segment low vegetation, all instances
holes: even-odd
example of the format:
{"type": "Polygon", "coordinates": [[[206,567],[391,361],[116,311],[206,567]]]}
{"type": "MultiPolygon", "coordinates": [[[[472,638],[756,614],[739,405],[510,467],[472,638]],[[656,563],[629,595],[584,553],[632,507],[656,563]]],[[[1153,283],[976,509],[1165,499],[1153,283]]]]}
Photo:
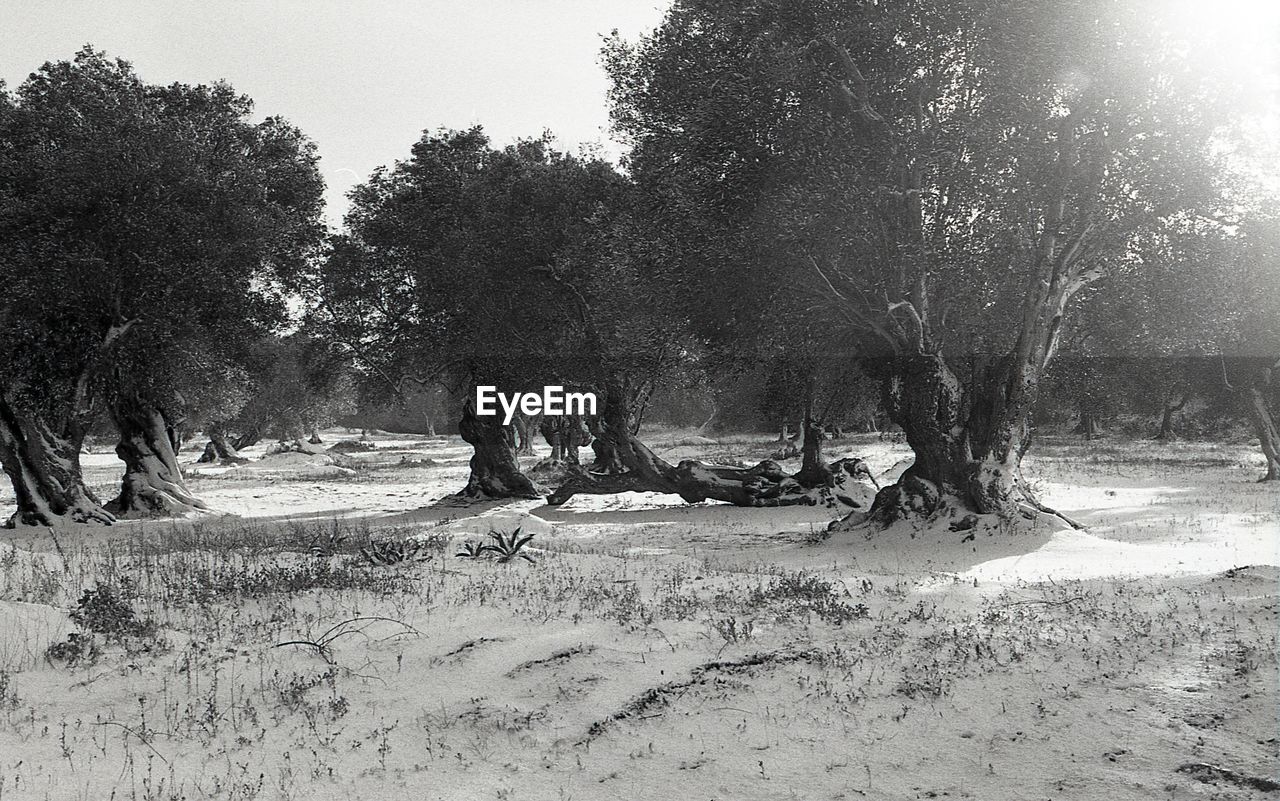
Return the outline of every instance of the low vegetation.
{"type": "MultiPolygon", "coordinates": [[[[1034,554],[1043,538],[997,527],[902,534],[778,535],[768,515],[748,527],[699,528],[702,540],[660,525],[625,523],[637,505],[580,525],[570,518],[550,534],[447,507],[433,520],[386,523],[370,517],[274,523],[212,518],[115,530],[110,537],[32,536],[0,545],[0,603],[39,604],[40,620],[3,623],[0,644],[0,753],[21,755],[24,766],[4,772],[5,797],[290,798],[426,795],[447,784],[469,798],[631,797],[679,778],[687,792],[732,792],[735,798],[776,798],[779,787],[804,785],[812,797],[1104,797],[1209,797],[1214,793],[1262,793],[1280,758],[1273,739],[1278,645],[1274,568],[1241,567],[1180,576],[1155,573],[1127,578],[990,578],[1001,554],[1034,554]],[[914,544],[952,562],[912,563],[914,544]],[[441,559],[470,543],[471,559],[441,559]],[[522,559],[536,540],[537,561],[522,559]]],[[[1176,519],[1193,542],[1213,536],[1207,520],[1234,521],[1245,538],[1276,524],[1276,511],[1262,502],[1168,495],[1126,506],[1154,478],[1223,469],[1192,447],[1179,473],[1158,462],[1094,464],[1075,446],[1051,446],[1031,465],[1049,497],[1092,479],[1115,513],[1071,506],[1121,542],[1150,543],[1176,519]]]]}

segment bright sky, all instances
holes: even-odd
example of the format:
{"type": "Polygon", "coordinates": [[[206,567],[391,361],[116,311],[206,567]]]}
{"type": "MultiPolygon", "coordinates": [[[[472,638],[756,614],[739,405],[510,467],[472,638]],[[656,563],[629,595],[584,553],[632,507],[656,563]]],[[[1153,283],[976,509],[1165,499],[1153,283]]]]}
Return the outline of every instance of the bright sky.
{"type": "Polygon", "coordinates": [[[344,193],[376,167],[406,156],[422,130],[482,123],[497,145],[550,128],[567,148],[598,142],[613,156],[621,151],[609,138],[606,93],[608,84],[598,59],[602,37],[615,28],[629,40],[656,27],[670,0],[238,0],[0,0],[0,76],[12,89],[46,61],[68,59],[85,43],[132,62],[143,79],[153,83],[207,83],[221,78],[255,99],[259,115],[280,114],[303,129],[319,146],[328,192],[329,218],[336,224],[346,207],[344,193]]]}

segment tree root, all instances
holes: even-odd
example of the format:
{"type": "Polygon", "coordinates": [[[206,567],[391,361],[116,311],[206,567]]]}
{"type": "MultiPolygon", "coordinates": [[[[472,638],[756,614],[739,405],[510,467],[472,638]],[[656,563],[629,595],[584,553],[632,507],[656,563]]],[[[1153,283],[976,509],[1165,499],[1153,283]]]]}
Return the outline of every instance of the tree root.
{"type": "Polygon", "coordinates": [[[675,465],[666,462],[628,433],[609,432],[616,440],[607,444],[626,470],[619,472],[589,472],[576,465],[568,465],[566,481],[547,498],[548,505],[561,505],[577,494],[614,494],[631,491],[676,494],[689,503],[717,500],[744,507],[771,507],[826,504],[833,507],[839,503],[856,508],[863,504],[851,483],[872,477],[864,461],[857,459],[842,459],[827,466],[820,481],[788,475],[776,461],[768,459],[748,468],[709,464],[694,460],[684,460],[675,465]]]}
{"type": "Polygon", "coordinates": [[[1058,518],[1075,530],[1086,530],[1087,526],[1048,506],[1040,502],[1030,488],[1027,482],[1019,475],[1016,486],[1023,499],[1024,503],[1020,506],[1020,510],[1026,519],[1034,519],[1036,513],[1046,514],[1058,518]]]}
{"type": "Polygon", "coordinates": [[[652,717],[651,709],[669,704],[669,699],[680,699],[690,688],[705,684],[713,673],[737,673],[755,666],[788,664],[799,661],[809,661],[816,658],[817,653],[811,650],[763,652],[750,655],[739,660],[713,661],[697,666],[692,670],[690,679],[679,682],[671,682],[649,688],[634,698],[619,710],[606,717],[591,724],[586,735],[578,744],[585,745],[602,735],[615,723],[630,719],[652,717]]]}
{"type": "Polygon", "coordinates": [[[1280,783],[1268,778],[1244,774],[1231,769],[1205,763],[1185,763],[1177,768],[1178,772],[1187,774],[1198,781],[1205,783],[1215,783],[1220,780],[1242,787],[1269,793],[1280,791],[1280,783]]]}

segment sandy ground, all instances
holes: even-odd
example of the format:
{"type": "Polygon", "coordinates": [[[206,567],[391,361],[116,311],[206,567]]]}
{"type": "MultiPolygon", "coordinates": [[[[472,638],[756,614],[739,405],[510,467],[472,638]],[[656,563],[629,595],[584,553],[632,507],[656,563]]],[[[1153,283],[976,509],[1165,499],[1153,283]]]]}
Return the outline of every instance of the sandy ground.
{"type": "MultiPolygon", "coordinates": [[[[251,456],[245,466],[191,466],[191,487],[220,514],[78,531],[20,530],[0,533],[0,799],[916,799],[1241,799],[1278,797],[1277,661],[1280,493],[1254,482],[1259,460],[1246,444],[1043,441],[1026,466],[1046,502],[1089,527],[1079,532],[1048,520],[1015,528],[991,519],[964,533],[938,525],[824,535],[832,512],[817,508],[747,510],[644,494],[577,498],[555,510],[537,501],[461,505],[448,498],[465,480],[469,450],[456,439],[376,436],[373,451],[348,454],[337,466],[321,455],[251,456]],[[517,528],[532,535],[530,561],[455,558],[463,543],[517,528]],[[416,562],[372,565],[358,549],[383,540],[420,543],[416,562]],[[110,586],[127,609],[123,612],[69,614],[86,590],[110,586]]],[[[688,446],[688,431],[646,435],[667,458],[759,459],[772,447],[764,437],[739,436],[688,446]]],[[[873,436],[832,442],[829,456],[861,455],[885,481],[904,468],[905,448],[873,436]]],[[[112,454],[87,454],[89,482],[107,497],[121,467],[112,454]]]]}

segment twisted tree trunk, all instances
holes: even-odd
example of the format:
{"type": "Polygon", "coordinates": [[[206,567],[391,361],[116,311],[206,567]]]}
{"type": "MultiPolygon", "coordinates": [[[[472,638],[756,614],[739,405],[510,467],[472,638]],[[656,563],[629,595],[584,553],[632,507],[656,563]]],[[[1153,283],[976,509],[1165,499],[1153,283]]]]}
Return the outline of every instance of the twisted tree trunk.
{"type": "Polygon", "coordinates": [[[533,445],[533,433],[537,428],[537,418],[527,416],[522,413],[517,413],[513,421],[515,431],[517,439],[517,454],[521,456],[535,456],[533,445]]]}
{"type": "Polygon", "coordinates": [[[126,464],[120,494],[107,505],[109,510],[123,517],[154,516],[180,516],[207,510],[207,505],[192,494],[186,485],[176,457],[174,428],[168,423],[160,410],[140,398],[119,398],[110,410],[120,436],[115,453],[126,464]]]}
{"type": "Polygon", "coordinates": [[[803,486],[809,487],[830,486],[832,479],[831,468],[823,461],[822,446],[824,437],[822,426],[807,415],[801,424],[801,436],[800,451],[802,459],[801,469],[795,474],[794,479],[803,486]]]}
{"type": "Polygon", "coordinates": [[[551,449],[550,458],[551,462],[556,463],[565,461],[565,452],[562,429],[558,424],[562,418],[556,418],[546,417],[540,425],[540,432],[551,449]]]}
{"type": "Polygon", "coordinates": [[[633,439],[638,428],[637,417],[633,410],[633,403],[627,390],[625,381],[616,381],[604,402],[602,414],[588,421],[588,427],[593,438],[590,442],[594,457],[590,470],[593,474],[619,475],[630,469],[618,444],[619,439],[633,439]],[[612,433],[607,437],[603,432],[607,427],[612,433]],[[627,437],[622,437],[621,432],[626,432],[627,437]]]}
{"type": "MultiPolygon", "coordinates": [[[[836,474],[862,479],[870,475],[861,460],[844,460],[817,472],[830,477],[815,484],[801,483],[801,476],[788,476],[774,460],[765,460],[750,469],[707,464],[694,460],[684,460],[674,466],[660,458],[638,440],[631,428],[626,402],[625,379],[614,378],[606,385],[603,412],[595,422],[593,432],[597,438],[593,444],[602,443],[624,469],[612,473],[571,469],[565,483],[547,498],[548,505],[561,505],[576,494],[612,494],[630,491],[675,494],[690,503],[715,500],[748,507],[799,505],[816,505],[819,498],[810,490],[834,485],[836,474]]],[[[815,459],[820,453],[820,444],[810,450],[815,459]]],[[[821,443],[819,431],[813,442],[821,443]]]]}
{"type": "Polygon", "coordinates": [[[1019,500],[1030,500],[1019,485],[1019,465],[1030,444],[1030,409],[1040,372],[1015,369],[1014,354],[982,366],[967,389],[940,353],[915,352],[893,357],[886,383],[886,408],[894,423],[901,426],[916,459],[896,483],[878,492],[869,517],[885,525],[903,517],[932,516],[950,504],[977,513],[1013,514],[1019,511],[1019,500]]]}
{"type": "Polygon", "coordinates": [[[834,475],[822,459],[822,445],[824,434],[822,422],[815,419],[813,414],[817,384],[811,374],[806,382],[805,399],[805,410],[800,429],[800,450],[802,458],[802,467],[793,478],[804,487],[832,486],[834,475]]]}
{"type": "Polygon", "coordinates": [[[1270,410],[1264,384],[1256,384],[1246,390],[1246,401],[1251,421],[1259,438],[1262,450],[1266,460],[1266,471],[1258,482],[1280,481],[1280,431],[1270,410]]]}
{"type": "Polygon", "coordinates": [[[1280,481],[1280,428],[1278,428],[1270,406],[1271,396],[1275,393],[1274,376],[1280,368],[1280,359],[1271,364],[1264,365],[1249,384],[1239,394],[1243,396],[1248,414],[1259,440],[1266,462],[1266,470],[1259,482],[1280,481]]]}
{"type": "Polygon", "coordinates": [[[618,450],[613,442],[600,435],[599,431],[593,431],[594,437],[591,443],[594,458],[591,466],[592,473],[605,474],[616,474],[624,472],[627,468],[618,450]]]}
{"type": "Polygon", "coordinates": [[[469,498],[537,498],[542,495],[535,483],[520,470],[512,426],[503,426],[498,416],[478,416],[475,412],[474,393],[465,404],[459,427],[461,438],[473,447],[474,453],[470,461],[470,476],[467,484],[458,496],[469,498]]]}
{"type": "Polygon", "coordinates": [[[1257,480],[1263,482],[1280,481],[1280,429],[1277,425],[1270,406],[1270,396],[1275,392],[1274,377],[1280,369],[1280,360],[1264,364],[1259,369],[1256,364],[1247,368],[1251,373],[1248,384],[1238,387],[1229,380],[1226,359],[1222,358],[1222,378],[1224,386],[1241,400],[1259,441],[1266,463],[1265,474],[1257,480]]]}
{"type": "Polygon", "coordinates": [[[254,424],[249,428],[241,432],[235,437],[231,441],[234,451],[239,451],[257,444],[262,439],[263,433],[261,426],[254,424]]]}
{"type": "Polygon", "coordinates": [[[99,499],[84,483],[80,463],[80,453],[83,437],[78,428],[60,435],[34,416],[22,414],[0,396],[0,465],[11,480],[16,496],[17,510],[5,523],[5,528],[20,525],[55,526],[63,522],[90,523],[110,525],[116,518],[103,507],[99,499]]]}
{"type": "Polygon", "coordinates": [[[247,461],[239,455],[237,448],[227,439],[226,430],[216,424],[211,424],[206,431],[209,441],[198,461],[202,463],[210,463],[219,461],[230,462],[242,462],[247,461]]]}
{"type": "Polygon", "coordinates": [[[544,416],[539,426],[540,432],[551,449],[550,462],[557,463],[580,464],[578,448],[590,441],[590,436],[579,415],[567,415],[555,417],[544,416]]]}

